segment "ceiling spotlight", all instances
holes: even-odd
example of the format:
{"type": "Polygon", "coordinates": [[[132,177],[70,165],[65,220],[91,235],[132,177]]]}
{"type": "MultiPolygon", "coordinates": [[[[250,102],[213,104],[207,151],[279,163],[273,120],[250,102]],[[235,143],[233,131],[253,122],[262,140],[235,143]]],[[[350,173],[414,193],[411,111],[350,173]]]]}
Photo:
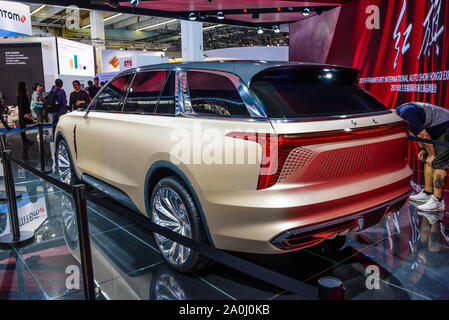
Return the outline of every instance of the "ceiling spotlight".
{"type": "Polygon", "coordinates": [[[311,10],[309,8],[305,8],[302,10],[302,14],[305,16],[309,16],[311,14],[311,10]]]}
{"type": "Polygon", "coordinates": [[[196,14],[193,12],[192,11],[189,15],[189,20],[191,21],[195,21],[197,18],[196,14]]]}
{"type": "Polygon", "coordinates": [[[225,18],[225,17],[222,11],[218,11],[220,12],[217,12],[217,19],[222,20],[225,18]]]}
{"type": "Polygon", "coordinates": [[[259,34],[263,34],[264,32],[263,28],[262,27],[258,27],[257,29],[257,33],[259,34]]]}
{"type": "Polygon", "coordinates": [[[130,1],[131,5],[134,5],[132,6],[136,7],[140,4],[140,0],[132,0],[130,1]]]}
{"type": "Polygon", "coordinates": [[[280,33],[280,29],[279,25],[274,25],[273,28],[274,33],[280,33]]]}

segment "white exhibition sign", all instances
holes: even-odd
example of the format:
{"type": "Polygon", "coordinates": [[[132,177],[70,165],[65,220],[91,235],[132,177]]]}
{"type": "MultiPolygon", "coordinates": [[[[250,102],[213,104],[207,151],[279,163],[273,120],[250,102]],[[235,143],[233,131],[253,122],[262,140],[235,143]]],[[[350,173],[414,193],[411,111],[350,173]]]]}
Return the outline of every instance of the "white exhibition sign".
{"type": "MultiPolygon", "coordinates": [[[[30,202],[18,208],[18,214],[20,230],[23,231],[29,231],[33,232],[37,230],[48,217],[47,209],[45,199],[45,197],[41,197],[35,202],[30,202]]],[[[5,229],[1,235],[10,233],[10,227],[9,214],[7,214],[6,224],[5,229]]]]}
{"type": "Polygon", "coordinates": [[[58,57],[59,65],[59,74],[64,75],[82,76],[86,76],[95,77],[95,67],[94,50],[93,46],[74,41],[67,40],[62,38],[57,38],[58,57]]]}
{"type": "Polygon", "coordinates": [[[28,5],[16,2],[4,1],[0,1],[0,36],[28,36],[32,34],[31,17],[30,12],[30,8],[28,5]]]}

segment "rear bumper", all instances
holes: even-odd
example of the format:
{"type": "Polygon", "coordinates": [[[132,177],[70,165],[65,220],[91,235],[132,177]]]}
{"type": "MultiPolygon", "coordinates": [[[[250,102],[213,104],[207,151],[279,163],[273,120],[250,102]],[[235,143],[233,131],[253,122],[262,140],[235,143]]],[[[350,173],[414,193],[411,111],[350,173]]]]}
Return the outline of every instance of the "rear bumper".
{"type": "Polygon", "coordinates": [[[328,239],[338,235],[346,235],[349,231],[356,232],[366,229],[379,223],[382,219],[390,214],[399,210],[406,202],[411,194],[411,190],[401,196],[380,205],[351,215],[317,224],[305,227],[296,228],[285,232],[273,238],[270,242],[275,246],[283,251],[289,251],[302,249],[316,245],[328,239]]]}
{"type": "Polygon", "coordinates": [[[214,243],[217,248],[237,251],[266,254],[273,254],[296,250],[315,245],[336,234],[364,229],[379,222],[391,206],[404,203],[411,190],[411,169],[407,166],[400,170],[385,174],[381,176],[363,179],[346,187],[319,188],[311,190],[303,187],[282,189],[270,189],[262,191],[248,192],[207,192],[202,194],[206,199],[202,199],[203,208],[214,243]],[[288,243],[284,242],[291,234],[300,237],[314,235],[319,239],[311,238],[309,242],[301,239],[288,243]],[[391,181],[385,185],[379,182],[391,181]]]}

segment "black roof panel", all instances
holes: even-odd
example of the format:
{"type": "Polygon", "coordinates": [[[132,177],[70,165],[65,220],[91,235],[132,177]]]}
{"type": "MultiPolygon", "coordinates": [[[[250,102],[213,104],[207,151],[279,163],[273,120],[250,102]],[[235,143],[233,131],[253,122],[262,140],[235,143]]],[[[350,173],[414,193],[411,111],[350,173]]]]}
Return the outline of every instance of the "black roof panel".
{"type": "MultiPolygon", "coordinates": [[[[225,60],[223,61],[188,62],[158,64],[136,68],[133,70],[140,70],[165,69],[181,68],[186,70],[193,69],[214,70],[232,73],[237,75],[248,85],[254,75],[264,70],[272,68],[281,67],[298,66],[296,67],[307,66],[320,66],[325,67],[330,65],[312,63],[296,62],[275,61],[253,60],[225,60]]],[[[130,73],[130,70],[125,71],[130,73]]],[[[337,67],[341,68],[343,67],[339,66],[337,67]]]]}

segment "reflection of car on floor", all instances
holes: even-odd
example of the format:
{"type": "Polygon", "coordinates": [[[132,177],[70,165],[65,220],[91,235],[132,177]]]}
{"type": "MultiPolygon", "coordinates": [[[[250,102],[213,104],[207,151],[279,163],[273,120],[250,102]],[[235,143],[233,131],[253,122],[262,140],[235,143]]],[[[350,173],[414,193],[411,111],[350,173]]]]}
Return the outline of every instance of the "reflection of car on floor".
{"type": "MultiPolygon", "coordinates": [[[[177,272],[162,263],[154,262],[147,266],[153,258],[148,258],[148,255],[141,255],[133,256],[120,236],[115,232],[104,232],[95,222],[89,225],[92,261],[96,286],[104,297],[111,300],[182,300],[211,298],[206,286],[198,291],[198,283],[202,281],[177,272]]],[[[81,263],[81,259],[78,238],[75,205],[72,197],[61,194],[60,222],[59,226],[63,225],[65,243],[75,258],[81,263]]],[[[161,262],[158,254],[154,252],[154,257],[158,257],[157,261],[161,262]]]]}
{"type": "MultiPolygon", "coordinates": [[[[403,204],[410,190],[411,171],[406,162],[407,124],[356,84],[358,70],[334,66],[246,61],[232,61],[157,65],[125,71],[114,78],[99,92],[86,111],[75,111],[61,117],[56,132],[56,159],[61,179],[68,183],[84,182],[148,216],[156,223],[186,236],[222,249],[269,254],[283,253],[316,245],[326,240],[371,226],[403,204]]],[[[189,271],[206,266],[208,260],[162,236],[154,235],[160,251],[171,266],[180,271],[189,271]]]]}

